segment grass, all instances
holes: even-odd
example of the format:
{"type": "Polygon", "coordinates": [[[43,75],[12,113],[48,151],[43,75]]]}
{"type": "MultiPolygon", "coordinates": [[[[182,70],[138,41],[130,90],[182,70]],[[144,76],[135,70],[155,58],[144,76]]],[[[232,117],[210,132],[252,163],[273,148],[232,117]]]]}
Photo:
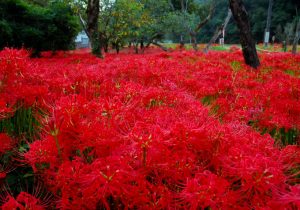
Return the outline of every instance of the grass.
{"type": "Polygon", "coordinates": [[[0,132],[5,132],[9,134],[11,136],[17,138],[21,138],[25,140],[33,141],[37,136],[38,134],[39,123],[34,114],[34,111],[30,108],[25,108],[21,106],[19,109],[17,109],[13,116],[9,118],[2,119],[0,122],[0,132]]]}
{"type": "MultiPolygon", "coordinates": [[[[263,44],[257,44],[256,47],[258,51],[262,51],[279,52],[283,52],[283,50],[282,45],[278,44],[272,45],[270,44],[266,47],[263,46],[263,44]]],[[[242,47],[238,44],[226,44],[223,46],[222,46],[218,44],[213,44],[210,49],[210,50],[217,51],[227,51],[233,46],[235,46],[242,47]]],[[[170,49],[176,49],[179,47],[179,43],[162,43],[164,46],[170,49]]],[[[192,44],[187,43],[186,45],[185,43],[185,50],[189,50],[193,49],[193,48],[192,44]]],[[[198,47],[200,51],[204,49],[206,46],[206,44],[198,44],[198,47]]],[[[292,47],[290,44],[287,48],[287,52],[291,52],[292,51],[292,47]]],[[[297,50],[297,52],[300,52],[300,45],[298,45],[297,50]]]]}

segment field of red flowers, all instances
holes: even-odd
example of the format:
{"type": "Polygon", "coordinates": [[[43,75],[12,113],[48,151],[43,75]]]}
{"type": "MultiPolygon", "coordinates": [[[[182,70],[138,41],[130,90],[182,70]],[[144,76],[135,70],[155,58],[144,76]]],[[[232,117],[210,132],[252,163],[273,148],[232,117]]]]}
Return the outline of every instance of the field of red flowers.
{"type": "Polygon", "coordinates": [[[61,54],[51,57],[29,59],[27,51],[7,49],[0,51],[0,204],[3,210],[22,209],[191,209],[299,209],[300,202],[300,57],[282,53],[260,53],[262,65],[257,71],[244,65],[241,52],[234,48],[229,52],[212,52],[205,54],[190,51],[154,52],[141,55],[127,54],[107,54],[103,61],[87,53],[61,54]]]}

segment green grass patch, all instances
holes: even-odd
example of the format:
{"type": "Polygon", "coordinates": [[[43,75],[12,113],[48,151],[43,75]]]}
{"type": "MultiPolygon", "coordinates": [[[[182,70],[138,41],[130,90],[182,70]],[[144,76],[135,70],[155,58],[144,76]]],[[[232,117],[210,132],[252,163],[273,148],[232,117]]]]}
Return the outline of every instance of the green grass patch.
{"type": "Polygon", "coordinates": [[[211,50],[220,51],[227,51],[228,50],[228,46],[227,48],[224,44],[224,46],[220,45],[216,45],[218,46],[213,46],[212,45],[211,50]]]}
{"type": "Polygon", "coordinates": [[[288,145],[295,145],[299,144],[298,140],[299,142],[300,131],[296,129],[290,129],[286,130],[285,128],[280,128],[282,129],[273,129],[270,133],[271,136],[280,144],[285,146],[288,145]]]}
{"type": "Polygon", "coordinates": [[[15,138],[31,141],[32,141],[38,137],[38,134],[40,130],[40,124],[37,119],[32,108],[31,107],[27,108],[22,107],[18,109],[17,109],[12,117],[6,118],[0,121],[0,132],[5,132],[9,135],[15,138]]]}
{"type": "Polygon", "coordinates": [[[283,128],[275,128],[271,130],[268,128],[262,128],[258,126],[257,125],[257,121],[249,121],[248,124],[250,126],[255,130],[263,135],[267,133],[275,140],[276,144],[283,146],[292,145],[299,145],[300,137],[300,132],[298,129],[294,128],[289,129],[283,128]]]}
{"type": "Polygon", "coordinates": [[[208,106],[212,104],[218,97],[217,95],[207,95],[209,96],[205,96],[201,99],[201,103],[205,106],[208,106]]]}
{"type": "Polygon", "coordinates": [[[237,72],[241,70],[242,67],[240,62],[238,61],[234,61],[230,63],[231,67],[233,70],[233,71],[237,72]]]}
{"type": "Polygon", "coordinates": [[[293,70],[285,70],[285,73],[293,77],[300,78],[300,73],[293,70]]]}

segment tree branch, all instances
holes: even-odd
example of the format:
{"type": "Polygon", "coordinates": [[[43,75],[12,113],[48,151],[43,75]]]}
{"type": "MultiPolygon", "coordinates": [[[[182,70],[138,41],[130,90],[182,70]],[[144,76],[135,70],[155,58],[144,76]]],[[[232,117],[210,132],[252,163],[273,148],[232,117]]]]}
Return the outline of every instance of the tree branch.
{"type": "Polygon", "coordinates": [[[221,34],[223,30],[225,30],[232,16],[232,12],[231,12],[230,8],[228,8],[228,12],[224,22],[222,25],[218,26],[213,36],[203,51],[205,53],[207,53],[210,47],[217,39],[221,34]]]}
{"type": "Polygon", "coordinates": [[[174,12],[175,8],[171,0],[168,0],[168,3],[172,10],[173,10],[174,12]]]}
{"type": "Polygon", "coordinates": [[[162,50],[167,52],[168,50],[166,47],[156,42],[153,42],[152,44],[161,48],[162,50]]]}
{"type": "Polygon", "coordinates": [[[80,21],[81,24],[83,29],[89,38],[90,40],[90,36],[87,30],[86,22],[84,21],[79,11],[78,14],[80,21]]]}
{"type": "Polygon", "coordinates": [[[210,6],[210,10],[208,15],[203,21],[198,24],[194,31],[197,32],[211,19],[215,9],[216,5],[215,1],[213,1],[210,6]]]}

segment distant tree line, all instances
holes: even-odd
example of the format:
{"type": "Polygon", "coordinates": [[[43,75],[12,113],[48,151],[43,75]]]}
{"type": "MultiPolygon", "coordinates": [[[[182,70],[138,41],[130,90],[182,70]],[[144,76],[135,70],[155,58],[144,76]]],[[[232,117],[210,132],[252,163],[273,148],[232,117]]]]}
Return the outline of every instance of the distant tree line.
{"type": "MultiPolygon", "coordinates": [[[[103,58],[102,52],[112,48],[118,52],[124,46],[133,46],[136,52],[143,51],[152,44],[166,50],[161,41],[169,40],[179,43],[182,48],[185,43],[192,43],[194,49],[198,51],[197,42],[209,43],[205,50],[209,50],[209,45],[215,42],[222,35],[226,43],[241,43],[243,49],[253,49],[253,58],[256,57],[255,43],[264,41],[266,37],[274,37],[274,41],[287,44],[297,43],[299,39],[299,33],[300,26],[299,13],[299,0],[0,0],[0,49],[6,46],[31,48],[34,55],[38,55],[41,50],[66,50],[71,48],[75,37],[79,30],[84,30],[90,39],[93,54],[103,58]]],[[[245,57],[251,57],[249,52],[245,52],[245,57]]],[[[253,66],[258,66],[259,62],[255,61],[253,66]]]]}

